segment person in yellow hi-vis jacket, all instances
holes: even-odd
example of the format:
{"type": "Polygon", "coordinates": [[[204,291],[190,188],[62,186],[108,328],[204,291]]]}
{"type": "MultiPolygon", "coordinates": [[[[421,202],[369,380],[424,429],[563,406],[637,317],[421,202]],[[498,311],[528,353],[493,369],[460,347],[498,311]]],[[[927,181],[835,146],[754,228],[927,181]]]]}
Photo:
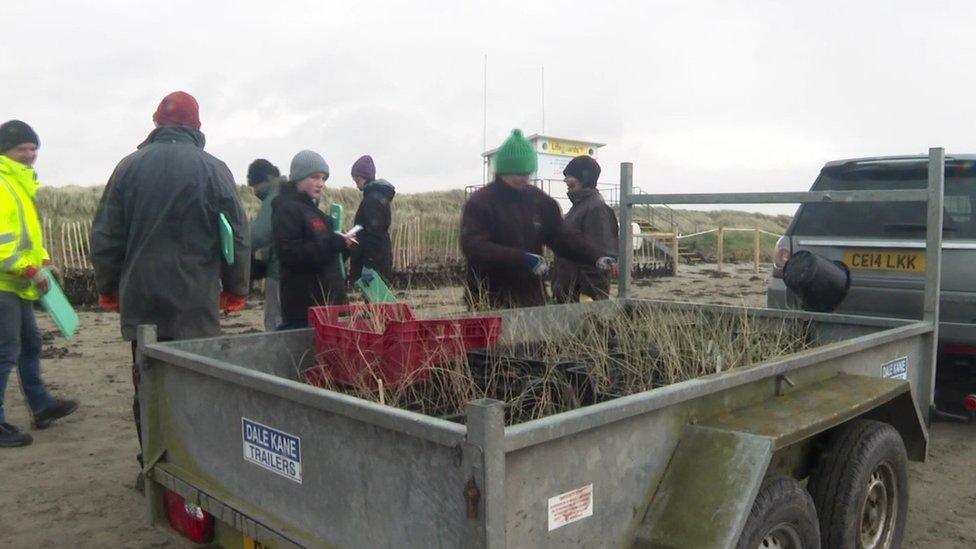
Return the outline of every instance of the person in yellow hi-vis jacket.
{"type": "Polygon", "coordinates": [[[47,277],[40,270],[50,264],[49,256],[43,245],[42,229],[35,203],[35,195],[39,184],[32,166],[36,160],[39,140],[33,129],[24,122],[13,120],[0,124],[0,447],[26,446],[32,442],[32,437],[6,421],[3,408],[5,390],[11,371],[17,366],[22,388],[33,417],[34,428],[41,429],[50,426],[51,422],[76,411],[78,401],[53,398],[45,387],[40,375],[41,338],[33,312],[33,305],[48,289],[47,277]]]}

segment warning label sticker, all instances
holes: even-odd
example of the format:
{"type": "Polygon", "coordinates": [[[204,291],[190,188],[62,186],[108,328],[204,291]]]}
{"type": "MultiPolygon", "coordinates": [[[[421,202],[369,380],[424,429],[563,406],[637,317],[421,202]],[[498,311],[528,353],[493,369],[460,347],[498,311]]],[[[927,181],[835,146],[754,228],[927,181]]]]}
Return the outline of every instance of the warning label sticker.
{"type": "Polygon", "coordinates": [[[881,365],[881,378],[892,379],[908,380],[908,357],[906,356],[894,360],[881,365]]]}
{"type": "Polygon", "coordinates": [[[593,485],[590,484],[574,490],[548,499],[548,530],[550,531],[593,515],[593,485]]]}
{"type": "Polygon", "coordinates": [[[302,483],[301,440],[297,437],[242,417],[243,456],[245,460],[298,483],[302,483]]]}

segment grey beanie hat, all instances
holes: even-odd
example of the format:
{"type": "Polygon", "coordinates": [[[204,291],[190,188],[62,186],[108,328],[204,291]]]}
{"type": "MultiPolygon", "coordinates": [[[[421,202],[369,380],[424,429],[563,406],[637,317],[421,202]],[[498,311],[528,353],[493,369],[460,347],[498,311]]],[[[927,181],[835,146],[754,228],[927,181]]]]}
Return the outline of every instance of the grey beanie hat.
{"type": "Polygon", "coordinates": [[[330,173],[329,166],[323,157],[319,154],[310,150],[302,150],[293,157],[290,166],[289,182],[293,183],[301,180],[315,173],[322,172],[328,177],[330,173]]]}

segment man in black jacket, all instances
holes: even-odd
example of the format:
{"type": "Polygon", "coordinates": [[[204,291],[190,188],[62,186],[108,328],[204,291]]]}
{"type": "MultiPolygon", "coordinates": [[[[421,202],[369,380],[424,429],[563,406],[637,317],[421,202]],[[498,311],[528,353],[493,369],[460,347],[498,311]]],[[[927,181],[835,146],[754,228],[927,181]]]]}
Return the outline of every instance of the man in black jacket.
{"type": "Polygon", "coordinates": [[[366,283],[370,282],[376,272],[387,282],[391,281],[393,257],[389,231],[392,219],[391,203],[396,193],[394,186],[385,180],[376,178],[376,169],[372,158],[365,154],[352,165],[351,175],[358,189],[363,192],[363,197],[355,215],[354,224],[364,228],[357,236],[359,244],[351,253],[350,281],[355,281],[362,277],[366,283]]]}
{"type": "MultiPolygon", "coordinates": [[[[142,324],[155,324],[159,341],[213,336],[220,333],[219,311],[242,310],[248,292],[250,259],[247,221],[232,174],[224,163],[203,150],[205,138],[201,132],[197,100],[183,92],[174,92],[163,99],[153,117],[156,127],[141,145],[119,163],[107,184],[93,222],[91,246],[97,290],[104,309],[121,312],[121,336],[135,348],[136,328],[142,324]],[[224,213],[234,231],[234,262],[231,266],[221,256],[219,215],[224,213]]],[[[133,382],[136,389],[133,408],[139,430],[138,371],[133,363],[133,382]]]]}
{"type": "Polygon", "coordinates": [[[302,150],[291,161],[289,179],[273,202],[272,224],[275,250],[281,266],[280,292],[282,320],[279,330],[308,327],[308,308],[317,305],[347,304],[345,285],[340,268],[340,255],[355,241],[338,233],[331,218],[318,208],[318,201],[329,174],[329,167],[321,155],[309,150],[302,150]]]}

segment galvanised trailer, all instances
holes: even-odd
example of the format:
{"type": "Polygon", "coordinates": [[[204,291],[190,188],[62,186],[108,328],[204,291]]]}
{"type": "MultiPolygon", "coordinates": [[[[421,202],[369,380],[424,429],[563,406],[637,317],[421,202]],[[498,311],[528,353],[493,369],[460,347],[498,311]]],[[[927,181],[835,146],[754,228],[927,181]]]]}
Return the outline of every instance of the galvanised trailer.
{"type": "Polygon", "coordinates": [[[931,404],[937,310],[939,250],[942,204],[942,149],[931,149],[929,190],[918,191],[723,195],[631,195],[630,164],[622,165],[621,299],[611,301],[503,311],[504,327],[501,344],[570,335],[588,316],[617,314],[622,307],[676,307],[705,312],[744,312],[738,308],[627,299],[630,207],[646,203],[745,203],[838,200],[928,201],[929,209],[927,296],[924,321],[913,321],[762,309],[745,311],[756,318],[809,320],[815,348],[768,362],[725,371],[507,427],[502,402],[486,399],[469,402],[464,425],[378,404],[303,384],[298,376],[313,347],[311,330],[156,343],[153,327],[140,327],[138,351],[148,509],[152,523],[226,547],[819,547],[896,547],[903,537],[908,495],[906,459],[924,460],[927,449],[926,415],[931,404]]]}

